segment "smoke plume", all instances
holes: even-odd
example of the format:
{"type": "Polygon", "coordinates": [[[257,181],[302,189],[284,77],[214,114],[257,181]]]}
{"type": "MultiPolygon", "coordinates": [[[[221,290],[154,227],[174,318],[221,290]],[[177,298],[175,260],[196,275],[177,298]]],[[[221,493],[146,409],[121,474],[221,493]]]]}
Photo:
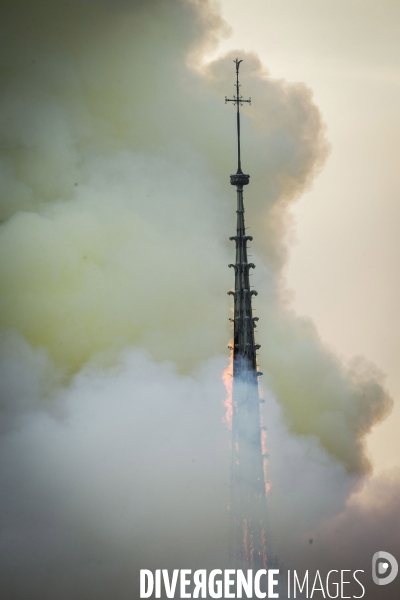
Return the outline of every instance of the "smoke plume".
{"type": "MultiPolygon", "coordinates": [[[[231,274],[227,268],[234,251],[228,239],[235,227],[234,196],[227,177],[235,168],[234,115],[222,100],[234,90],[233,54],[205,64],[204,59],[229,32],[213,2],[196,0],[41,0],[3,3],[1,50],[0,171],[2,179],[0,243],[2,393],[0,423],[2,438],[1,481],[4,534],[1,548],[4,598],[133,598],[137,592],[134,583],[139,568],[199,568],[225,561],[229,488],[229,433],[223,424],[223,374],[229,331],[231,274]]],[[[266,402],[263,418],[268,427],[271,529],[276,551],[289,563],[302,553],[305,540],[338,526],[353,541],[369,519],[374,529],[364,546],[374,552],[382,512],[392,510],[391,502],[360,507],[351,495],[362,487],[371,468],[364,447],[367,433],[390,413],[391,404],[380,370],[359,357],[346,366],[322,343],[313,324],[292,314],[286,305],[282,269],[287,255],[288,205],[298,199],[322,167],[329,150],[321,117],[307,86],[273,79],[256,56],[243,51],[243,94],[252,95],[253,103],[243,114],[243,169],[251,173],[251,184],[246,192],[246,219],[252,235],[259,324],[260,361],[266,402]]],[[[323,549],[326,557],[338,557],[339,542],[323,549]]],[[[384,489],[398,491],[397,478],[384,489]]]]}

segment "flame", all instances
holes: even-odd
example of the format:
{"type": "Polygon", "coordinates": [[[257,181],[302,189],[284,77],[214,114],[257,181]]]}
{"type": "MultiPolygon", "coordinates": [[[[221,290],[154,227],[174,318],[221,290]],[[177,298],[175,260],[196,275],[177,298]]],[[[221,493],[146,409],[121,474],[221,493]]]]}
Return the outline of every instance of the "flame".
{"type": "Polygon", "coordinates": [[[267,496],[271,488],[271,484],[267,477],[268,458],[269,456],[267,450],[267,431],[265,427],[261,427],[261,444],[263,459],[263,467],[265,487],[265,492],[267,496]]]}
{"type": "Polygon", "coordinates": [[[267,455],[267,432],[265,427],[262,427],[261,430],[261,441],[262,453],[264,457],[267,455]]]}
{"type": "MultiPolygon", "coordinates": [[[[226,390],[226,397],[224,401],[224,405],[226,410],[225,415],[223,418],[223,421],[231,432],[232,430],[233,404],[232,394],[233,384],[233,350],[232,350],[229,364],[223,372],[222,377],[226,390]]],[[[234,314],[234,310],[232,306],[230,310],[232,317],[234,314]]],[[[233,338],[228,346],[233,347],[233,338]]],[[[233,320],[231,317],[230,321],[232,324],[233,320]]]]}
{"type": "Polygon", "coordinates": [[[231,360],[228,366],[223,372],[222,377],[226,390],[227,395],[224,401],[224,405],[226,410],[223,421],[231,431],[232,429],[232,414],[233,410],[232,403],[233,372],[233,364],[231,360]]]}

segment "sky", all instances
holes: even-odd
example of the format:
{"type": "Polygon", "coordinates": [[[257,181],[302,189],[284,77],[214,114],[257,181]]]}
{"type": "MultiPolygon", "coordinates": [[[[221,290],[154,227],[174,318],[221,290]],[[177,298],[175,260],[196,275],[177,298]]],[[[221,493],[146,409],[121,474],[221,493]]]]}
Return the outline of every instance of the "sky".
{"type": "MultiPolygon", "coordinates": [[[[223,102],[235,84],[233,59],[240,54],[243,94],[253,98],[242,114],[243,165],[252,177],[245,194],[246,222],[253,237],[250,253],[256,266],[252,278],[261,370],[262,420],[266,430],[270,549],[290,568],[363,569],[370,587],[372,553],[384,549],[398,557],[400,481],[397,438],[399,385],[395,366],[399,319],[394,306],[398,279],[397,261],[396,79],[397,7],[388,3],[314,2],[216,2],[200,0],[24,0],[2,2],[0,49],[0,286],[2,290],[0,312],[0,508],[3,535],[0,541],[0,596],[17,600],[136,598],[139,568],[190,568],[227,566],[230,434],[226,420],[223,375],[229,365],[232,271],[235,195],[228,179],[236,164],[234,109],[223,102]]],[[[381,589],[381,599],[398,598],[398,581],[381,589]]]]}
{"type": "Polygon", "coordinates": [[[400,421],[400,376],[398,367],[400,355],[400,319],[397,300],[400,292],[400,178],[398,164],[400,149],[400,69],[398,59],[400,48],[400,7],[397,1],[351,0],[284,0],[250,0],[244,3],[233,0],[221,1],[222,14],[232,28],[230,37],[222,42],[220,49],[243,48],[256,51],[272,76],[293,82],[301,81],[311,88],[314,100],[321,111],[331,149],[330,155],[318,178],[292,209],[293,219],[290,254],[285,274],[288,287],[293,291],[292,306],[300,314],[309,315],[316,324],[323,339],[345,358],[362,354],[377,364],[387,374],[387,384],[396,402],[393,414],[369,437],[369,448],[377,470],[400,464],[400,443],[398,432],[400,421]]]}

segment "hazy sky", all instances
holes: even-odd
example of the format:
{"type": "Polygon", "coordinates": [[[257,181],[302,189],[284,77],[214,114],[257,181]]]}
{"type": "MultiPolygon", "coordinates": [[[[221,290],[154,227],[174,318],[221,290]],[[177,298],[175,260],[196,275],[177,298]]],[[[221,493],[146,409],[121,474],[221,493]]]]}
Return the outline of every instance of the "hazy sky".
{"type": "Polygon", "coordinates": [[[379,365],[388,376],[387,384],[397,402],[393,414],[370,437],[370,446],[377,469],[399,464],[400,446],[398,431],[400,420],[400,375],[398,367],[400,351],[400,320],[399,309],[400,283],[400,174],[398,160],[400,153],[400,3],[395,0],[268,0],[221,0],[223,16],[232,27],[232,35],[221,44],[220,49],[242,48],[257,52],[272,76],[306,83],[313,91],[315,101],[322,113],[331,145],[331,155],[311,191],[305,194],[292,210],[295,221],[295,240],[286,272],[288,285],[294,291],[293,306],[298,313],[312,316],[323,339],[345,358],[361,354],[379,365]]]}

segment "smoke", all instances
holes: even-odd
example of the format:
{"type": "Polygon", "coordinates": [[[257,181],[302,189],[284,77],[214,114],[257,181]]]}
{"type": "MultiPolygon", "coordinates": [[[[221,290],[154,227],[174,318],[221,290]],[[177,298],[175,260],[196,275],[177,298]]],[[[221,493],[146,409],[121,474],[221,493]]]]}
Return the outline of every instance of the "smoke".
{"type": "MultiPolygon", "coordinates": [[[[1,592],[5,598],[82,598],[137,597],[139,568],[212,568],[225,566],[228,543],[229,460],[229,432],[222,422],[224,389],[220,374],[226,363],[225,357],[216,357],[200,365],[191,375],[181,376],[172,362],[155,363],[143,350],[124,350],[117,365],[105,368],[93,359],[73,378],[67,388],[59,388],[45,400],[41,385],[51,367],[48,359],[22,343],[10,342],[4,372],[11,377],[14,394],[3,407],[3,419],[8,416],[8,428],[3,431],[0,443],[2,537],[1,592]]],[[[391,521],[396,515],[397,503],[393,495],[399,480],[370,483],[363,501],[351,498],[352,489],[361,481],[359,476],[348,477],[345,467],[322,448],[315,437],[293,436],[282,417],[280,406],[270,394],[265,396],[264,422],[268,423],[269,476],[272,486],[268,496],[270,526],[269,543],[288,568],[369,568],[371,554],[382,545],[396,555],[399,537],[391,521]]]]}
{"type": "MultiPolygon", "coordinates": [[[[17,425],[2,437],[2,489],[8,492],[2,499],[3,530],[2,551],[2,597],[52,597],[56,594],[63,598],[111,597],[134,597],[139,567],[162,564],[172,568],[182,563],[192,566],[206,557],[210,565],[224,557],[227,543],[227,505],[229,494],[229,435],[222,425],[222,405],[214,400],[224,394],[220,375],[225,359],[212,359],[191,376],[179,376],[173,363],[154,363],[143,351],[132,350],[124,353],[117,367],[104,369],[90,362],[72,381],[68,389],[59,391],[47,402],[42,402],[29,416],[22,405],[17,425]],[[15,581],[15,564],[25,576],[15,581]]],[[[18,397],[22,399],[26,382],[21,381],[18,397]]],[[[15,413],[17,400],[13,399],[9,408],[15,413]]]]}
{"type": "MultiPolygon", "coordinates": [[[[3,391],[1,412],[4,539],[1,553],[6,597],[130,598],[138,568],[223,563],[227,544],[226,507],[229,495],[229,436],[222,422],[224,393],[220,376],[227,363],[221,354],[228,341],[231,276],[227,267],[234,251],[227,238],[234,233],[234,196],[226,178],[236,167],[233,111],[222,102],[233,90],[234,74],[230,55],[203,65],[203,58],[228,31],[213,3],[193,0],[98,1],[4,2],[0,56],[3,82],[0,98],[0,172],[2,177],[0,259],[3,391]]],[[[243,52],[243,94],[253,96],[253,107],[243,110],[243,169],[251,173],[251,184],[246,192],[246,219],[253,237],[254,282],[258,290],[260,362],[264,375],[270,461],[272,533],[277,552],[292,561],[301,550],[304,537],[338,516],[371,469],[363,447],[367,433],[389,413],[391,406],[380,371],[360,357],[347,366],[322,344],[312,323],[294,316],[286,306],[282,278],[289,222],[286,209],[311,183],[329,153],[323,123],[307,86],[272,79],[256,56],[243,52]]],[[[345,515],[365,512],[353,504],[345,515]]]]}

